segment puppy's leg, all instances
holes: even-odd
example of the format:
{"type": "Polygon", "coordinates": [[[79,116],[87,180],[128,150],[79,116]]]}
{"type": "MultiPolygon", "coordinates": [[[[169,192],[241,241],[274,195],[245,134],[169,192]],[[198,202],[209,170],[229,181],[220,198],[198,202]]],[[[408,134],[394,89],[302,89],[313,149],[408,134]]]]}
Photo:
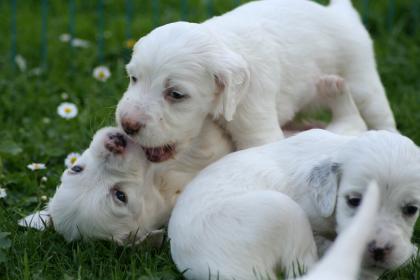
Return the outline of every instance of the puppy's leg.
{"type": "Polygon", "coordinates": [[[223,202],[214,205],[203,214],[194,218],[194,222],[190,229],[184,231],[176,221],[171,221],[169,230],[171,241],[171,252],[174,260],[180,270],[186,270],[185,276],[189,279],[213,279],[276,279],[276,269],[285,270],[288,276],[292,276],[312,267],[317,258],[316,247],[310,225],[305,213],[291,198],[278,192],[270,191],[256,191],[227,199],[223,202]],[[178,228],[170,228],[174,226],[178,228]]]}
{"type": "Polygon", "coordinates": [[[332,115],[332,120],[326,129],[339,134],[352,135],[357,135],[367,130],[366,125],[361,117],[348,88],[345,82],[341,77],[334,75],[323,75],[317,83],[317,91],[323,102],[331,109],[332,115]]]}
{"type": "MultiPolygon", "coordinates": [[[[375,65],[367,65],[363,62],[363,66],[349,71],[349,74],[344,77],[348,85],[355,102],[364,120],[369,128],[379,130],[383,129],[388,131],[397,132],[395,120],[385,93],[385,91],[378,74],[375,65]]],[[[353,65],[357,65],[356,61],[353,65]]]]}

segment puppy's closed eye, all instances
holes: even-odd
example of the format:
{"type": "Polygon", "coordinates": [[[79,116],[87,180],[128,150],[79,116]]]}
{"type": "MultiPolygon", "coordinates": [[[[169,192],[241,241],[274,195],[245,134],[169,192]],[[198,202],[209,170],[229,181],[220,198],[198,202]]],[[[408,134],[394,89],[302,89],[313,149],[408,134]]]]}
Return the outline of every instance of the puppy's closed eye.
{"type": "Polygon", "coordinates": [[[165,90],[164,95],[165,99],[170,102],[173,103],[175,103],[183,101],[189,97],[188,95],[184,94],[177,90],[173,88],[169,88],[165,90]]]}

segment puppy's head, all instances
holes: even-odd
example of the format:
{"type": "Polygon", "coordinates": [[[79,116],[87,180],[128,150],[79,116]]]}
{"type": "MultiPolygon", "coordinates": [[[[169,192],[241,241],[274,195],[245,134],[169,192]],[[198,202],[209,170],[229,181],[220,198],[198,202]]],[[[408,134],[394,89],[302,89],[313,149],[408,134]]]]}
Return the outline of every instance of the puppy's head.
{"type": "Polygon", "coordinates": [[[418,147],[409,139],[400,135],[382,131],[373,131],[349,141],[333,161],[326,160],[312,170],[312,177],[322,179],[312,180],[315,186],[314,194],[322,214],[327,217],[335,212],[337,224],[337,233],[342,232],[350,222],[362,200],[368,184],[371,180],[375,180],[378,184],[380,191],[380,207],[375,221],[373,234],[365,251],[363,264],[366,269],[378,270],[393,269],[405,263],[418,250],[411,242],[414,225],[419,215],[420,201],[420,152],[418,147]]]}
{"type": "Polygon", "coordinates": [[[111,239],[121,244],[132,238],[140,239],[150,231],[157,229],[159,221],[154,220],[157,210],[160,206],[160,198],[153,190],[153,186],[148,186],[146,169],[148,164],[140,147],[131,140],[120,130],[116,128],[104,128],[97,132],[91,144],[74,165],[63,173],[61,183],[49,204],[47,209],[52,219],[54,228],[69,241],[82,238],[111,239]]]}
{"type": "Polygon", "coordinates": [[[249,78],[249,73],[246,62],[242,57],[231,50],[203,25],[183,22],[178,22],[159,27],[136,43],[132,58],[126,68],[130,79],[129,86],[117,107],[116,116],[117,121],[124,130],[139,142],[144,149],[149,160],[156,162],[164,161],[170,158],[187,144],[188,140],[197,136],[207,115],[211,114],[216,117],[222,115],[228,122],[232,119],[241,96],[247,86],[249,78]]]}

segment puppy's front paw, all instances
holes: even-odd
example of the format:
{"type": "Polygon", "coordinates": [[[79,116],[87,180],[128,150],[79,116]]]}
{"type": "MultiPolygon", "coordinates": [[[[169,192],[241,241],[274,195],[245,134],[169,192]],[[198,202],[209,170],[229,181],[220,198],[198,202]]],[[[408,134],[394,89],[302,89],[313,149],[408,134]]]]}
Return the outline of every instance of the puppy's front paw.
{"type": "Polygon", "coordinates": [[[116,154],[120,154],[123,153],[127,145],[127,141],[126,136],[125,137],[122,133],[116,132],[114,133],[109,133],[106,138],[105,143],[105,148],[109,151],[116,154]]]}
{"type": "Polygon", "coordinates": [[[336,75],[323,75],[325,76],[321,76],[317,84],[317,90],[319,95],[326,98],[332,98],[340,95],[344,93],[345,85],[344,79],[336,75]]]}

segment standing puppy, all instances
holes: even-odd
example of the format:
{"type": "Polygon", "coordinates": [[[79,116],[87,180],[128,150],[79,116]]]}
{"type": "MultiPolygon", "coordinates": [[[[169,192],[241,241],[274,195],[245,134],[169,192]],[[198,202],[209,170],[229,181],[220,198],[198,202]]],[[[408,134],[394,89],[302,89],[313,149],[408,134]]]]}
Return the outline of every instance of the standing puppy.
{"type": "Polygon", "coordinates": [[[281,0],[268,0],[249,3],[221,16],[213,18],[200,24],[180,22],[165,25],[156,29],[136,43],[131,61],[126,68],[131,80],[128,88],[118,106],[116,116],[119,124],[126,132],[136,138],[152,161],[165,161],[182,149],[186,139],[198,135],[207,116],[211,116],[226,128],[238,149],[264,144],[281,139],[283,135],[280,126],[292,119],[297,112],[319,101],[316,92],[316,83],[321,75],[330,74],[342,76],[347,83],[362,116],[370,128],[395,131],[395,122],[377,72],[371,40],[349,0],[333,0],[329,7],[325,7],[311,1],[281,0]]]}
{"type": "Polygon", "coordinates": [[[209,275],[223,279],[254,279],[255,273],[273,278],[277,269],[282,267],[290,276],[295,262],[311,267],[312,247],[311,235],[298,217],[299,211],[290,216],[284,215],[284,196],[288,196],[304,210],[314,232],[326,238],[334,238],[336,234],[342,232],[351,221],[361,201],[366,188],[370,181],[375,180],[380,188],[380,206],[374,222],[374,232],[365,251],[363,266],[365,270],[378,275],[387,269],[393,269],[403,264],[416,252],[416,247],[410,241],[420,205],[420,150],[409,138],[385,131],[369,131],[358,137],[339,136],[323,130],[311,130],[278,142],[230,154],[199,173],[187,187],[177,201],[169,223],[169,237],[171,241],[171,253],[178,268],[190,279],[208,279],[209,275]],[[287,229],[299,239],[283,241],[279,236],[284,236],[287,229]],[[284,254],[286,248],[293,245],[294,250],[284,254]],[[302,231],[291,227],[296,222],[302,231]]]}

